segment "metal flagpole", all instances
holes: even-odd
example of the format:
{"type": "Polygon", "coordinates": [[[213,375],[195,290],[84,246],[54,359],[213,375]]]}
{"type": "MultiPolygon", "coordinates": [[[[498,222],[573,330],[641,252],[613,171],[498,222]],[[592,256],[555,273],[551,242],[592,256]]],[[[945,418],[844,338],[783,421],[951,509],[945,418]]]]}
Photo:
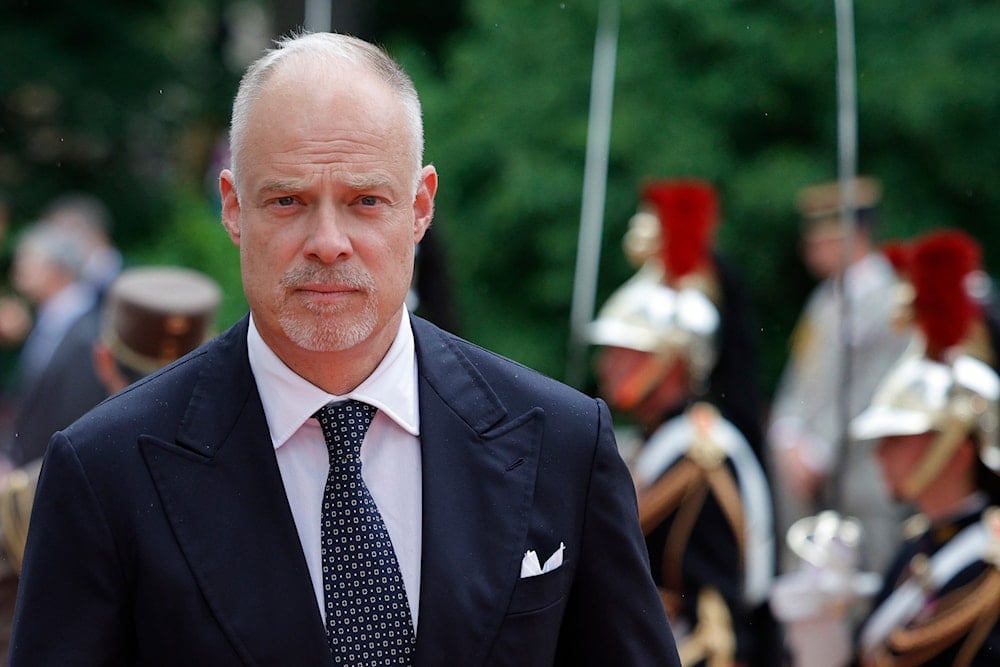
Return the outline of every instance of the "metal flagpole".
{"type": "Polygon", "coordinates": [[[570,318],[570,333],[566,379],[569,384],[579,387],[584,381],[586,369],[586,343],[583,332],[593,316],[603,229],[612,110],[619,24],[619,0],[600,0],[597,30],[595,40],[582,201],[575,275],[570,318]]]}
{"type": "Polygon", "coordinates": [[[856,76],[856,49],[852,0],[835,0],[837,59],[838,138],[838,168],[840,220],[843,241],[842,252],[843,267],[834,283],[840,306],[839,344],[843,354],[838,399],[841,445],[828,489],[833,506],[839,506],[840,486],[849,446],[848,428],[850,417],[850,384],[852,379],[851,356],[851,316],[849,299],[846,291],[845,274],[854,257],[854,241],[857,213],[856,181],[858,154],[858,122],[856,76]]]}
{"type": "Polygon", "coordinates": [[[332,0],[305,0],[304,11],[304,27],[311,32],[329,32],[332,28],[332,0]]]}

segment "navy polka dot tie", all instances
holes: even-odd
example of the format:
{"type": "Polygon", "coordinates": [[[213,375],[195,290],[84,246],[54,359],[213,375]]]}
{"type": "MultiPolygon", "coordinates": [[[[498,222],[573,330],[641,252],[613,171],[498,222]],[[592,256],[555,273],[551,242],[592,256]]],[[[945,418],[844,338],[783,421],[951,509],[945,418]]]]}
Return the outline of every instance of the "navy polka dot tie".
{"type": "Polygon", "coordinates": [[[322,565],[328,641],[335,663],[349,665],[410,665],[415,645],[415,635],[402,577],[389,535],[376,505],[362,478],[360,452],[362,441],[376,411],[373,406],[354,400],[326,405],[314,415],[320,422],[329,451],[330,469],[324,493],[321,538],[322,565]]]}

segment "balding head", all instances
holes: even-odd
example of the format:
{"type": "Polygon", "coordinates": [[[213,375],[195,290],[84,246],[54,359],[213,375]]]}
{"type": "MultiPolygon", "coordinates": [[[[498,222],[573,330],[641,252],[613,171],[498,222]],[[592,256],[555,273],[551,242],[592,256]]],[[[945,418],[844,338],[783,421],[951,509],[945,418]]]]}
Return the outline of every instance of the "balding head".
{"type": "Polygon", "coordinates": [[[306,33],[288,36],[277,41],[275,48],[269,50],[248,68],[241,81],[233,106],[230,130],[230,145],[232,169],[239,190],[250,122],[251,111],[276,73],[290,67],[303,67],[314,73],[319,70],[322,74],[312,84],[318,85],[337,76],[349,76],[353,69],[362,68],[384,83],[399,98],[411,139],[414,188],[419,180],[423,157],[423,127],[419,98],[410,76],[384,50],[363,40],[347,35],[332,33],[306,33]]]}

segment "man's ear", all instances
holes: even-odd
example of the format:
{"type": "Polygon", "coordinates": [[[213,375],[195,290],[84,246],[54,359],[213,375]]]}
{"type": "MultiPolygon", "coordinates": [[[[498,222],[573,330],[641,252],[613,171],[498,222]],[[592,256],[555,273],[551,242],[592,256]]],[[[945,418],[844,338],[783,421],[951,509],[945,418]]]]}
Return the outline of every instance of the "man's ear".
{"type": "Polygon", "coordinates": [[[228,169],[223,169],[219,177],[219,187],[222,205],[221,215],[223,224],[228,233],[230,238],[235,245],[240,246],[240,204],[233,173],[228,169]]]}
{"type": "Polygon", "coordinates": [[[414,200],[414,243],[419,243],[432,221],[434,210],[434,199],[438,185],[436,170],[432,165],[428,165],[423,168],[420,181],[414,200]]]}

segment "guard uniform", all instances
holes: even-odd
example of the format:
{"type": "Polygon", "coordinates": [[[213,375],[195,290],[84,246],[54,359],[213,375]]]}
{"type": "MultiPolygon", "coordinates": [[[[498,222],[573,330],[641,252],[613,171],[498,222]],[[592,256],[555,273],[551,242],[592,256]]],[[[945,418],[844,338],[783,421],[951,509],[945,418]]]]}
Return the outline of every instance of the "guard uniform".
{"type": "MultiPolygon", "coordinates": [[[[765,602],[774,572],[773,509],[767,481],[752,439],[759,445],[759,425],[738,403],[739,350],[720,351],[720,341],[747,341],[746,337],[724,329],[726,297],[739,298],[730,275],[722,272],[710,244],[718,214],[715,190],[700,181],[651,182],[644,189],[641,210],[632,220],[625,242],[627,254],[640,270],[609,297],[588,329],[589,342],[602,348],[597,365],[603,393],[619,416],[628,415],[639,421],[646,438],[628,459],[638,491],[640,519],[649,551],[653,575],[669,615],[683,665],[777,665],[777,627],[765,602]],[[612,361],[624,350],[618,368],[612,361]]],[[[747,323],[748,310],[741,311],[731,321],[747,323]]],[[[740,383],[753,385],[745,366],[740,383]]]]}
{"type": "Polygon", "coordinates": [[[986,496],[975,497],[968,510],[950,519],[926,526],[924,530],[904,543],[886,578],[886,583],[860,635],[860,650],[868,664],[875,665],[984,666],[1000,663],[1000,508],[987,505],[986,496]]]}
{"type": "MultiPolygon", "coordinates": [[[[772,400],[767,435],[771,461],[778,461],[793,448],[825,482],[817,498],[803,499],[791,491],[786,483],[774,484],[780,534],[784,534],[794,522],[824,509],[833,509],[842,515],[859,517],[866,533],[860,546],[863,565],[880,571],[886,566],[899,540],[896,528],[903,517],[884,494],[872,456],[873,442],[846,442],[845,425],[869,403],[875,387],[909,343],[909,335],[893,327],[894,301],[898,281],[892,263],[881,253],[871,248],[848,265],[841,275],[824,278],[812,291],[791,337],[790,354],[772,400]]],[[[837,182],[804,187],[797,200],[805,239],[827,238],[840,246],[841,193],[837,182]]],[[[862,177],[857,183],[855,235],[870,235],[880,198],[880,187],[876,180],[862,177]]],[[[782,570],[791,570],[795,561],[795,555],[786,551],[782,570]]],[[[782,480],[776,469],[771,478],[782,480]]]]}
{"type": "Polygon", "coordinates": [[[897,481],[890,481],[901,499],[912,502],[923,512],[908,523],[909,537],[902,545],[884,579],[884,585],[858,635],[857,655],[862,666],[930,665],[962,667],[1000,664],[1000,393],[1000,376],[984,357],[991,358],[982,305],[969,289],[980,270],[978,245],[963,233],[948,230],[923,236],[912,243],[908,262],[903,268],[912,291],[910,316],[919,334],[916,345],[894,366],[873,398],[870,406],[851,423],[851,432],[857,438],[881,438],[881,446],[911,451],[909,469],[895,466],[897,481]],[[975,450],[968,465],[960,466],[962,451],[975,450]]]}

